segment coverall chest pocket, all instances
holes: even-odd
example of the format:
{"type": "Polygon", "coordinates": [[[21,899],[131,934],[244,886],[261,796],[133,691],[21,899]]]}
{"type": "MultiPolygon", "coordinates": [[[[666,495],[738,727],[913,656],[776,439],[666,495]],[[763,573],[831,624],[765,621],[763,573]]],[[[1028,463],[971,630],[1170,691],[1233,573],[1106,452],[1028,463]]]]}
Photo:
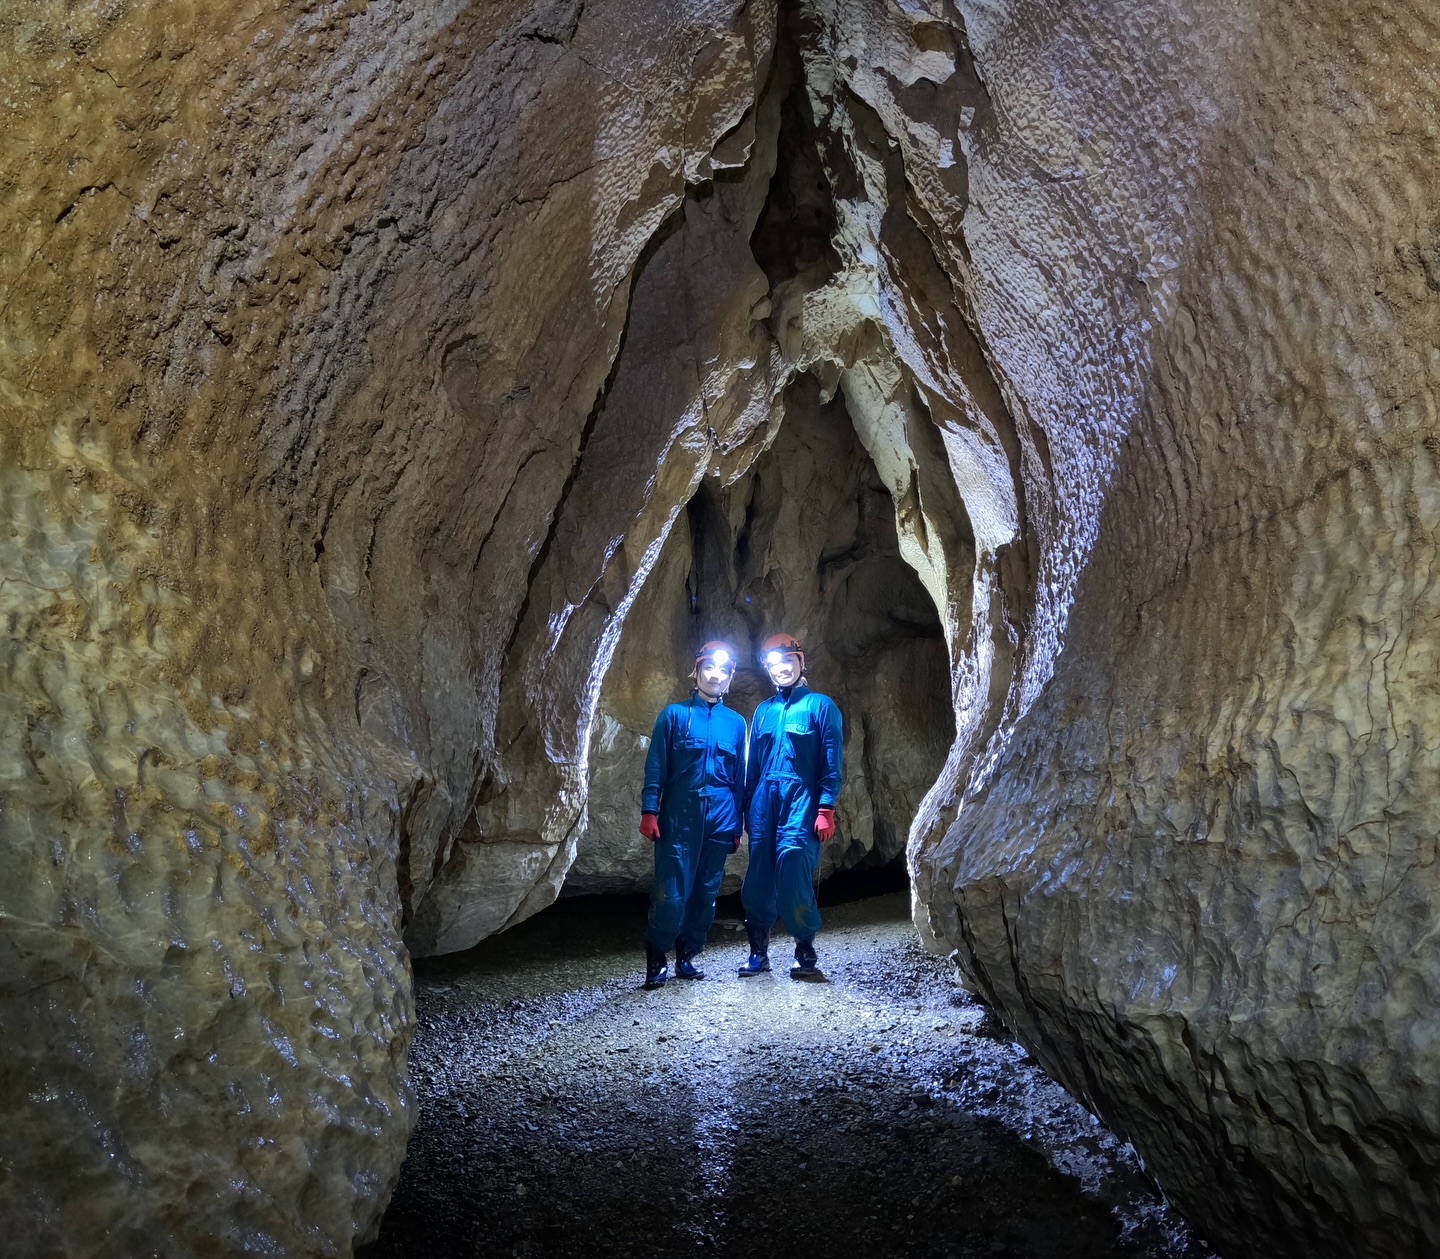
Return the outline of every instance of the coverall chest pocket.
{"type": "Polygon", "coordinates": [[[794,749],[807,747],[818,738],[818,733],[811,714],[807,712],[787,715],[783,723],[785,737],[794,749]]]}
{"type": "Polygon", "coordinates": [[[703,737],[693,736],[681,737],[672,748],[673,769],[688,777],[702,773],[706,749],[706,741],[703,737]]]}
{"type": "Polygon", "coordinates": [[[716,743],[713,767],[714,776],[718,785],[732,787],[737,784],[739,775],[739,746],[720,738],[716,743]]]}

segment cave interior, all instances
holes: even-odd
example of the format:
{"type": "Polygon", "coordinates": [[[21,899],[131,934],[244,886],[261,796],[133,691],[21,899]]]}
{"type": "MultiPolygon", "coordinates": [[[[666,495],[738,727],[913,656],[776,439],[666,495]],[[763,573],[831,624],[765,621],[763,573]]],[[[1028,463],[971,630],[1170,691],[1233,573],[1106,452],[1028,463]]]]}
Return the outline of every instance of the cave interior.
{"type": "Polygon", "coordinates": [[[1331,0],[1072,0],[536,0],[145,5],[40,0],[1,18],[0,299],[0,612],[8,632],[0,688],[0,1228],[16,1256],[817,1253],[1394,1259],[1440,1254],[1440,879],[1429,787],[1440,781],[1440,306],[1434,11],[1416,0],[1360,12],[1331,0]],[[804,642],[809,678],[844,714],[845,776],[819,866],[822,983],[769,974],[738,976],[744,847],[729,860],[701,981],[642,991],[640,934],[654,858],[636,827],[651,722],[687,690],[697,645],[722,637],[742,655],[728,702],[745,718],[770,691],[758,646],[780,628],[804,642]]]}

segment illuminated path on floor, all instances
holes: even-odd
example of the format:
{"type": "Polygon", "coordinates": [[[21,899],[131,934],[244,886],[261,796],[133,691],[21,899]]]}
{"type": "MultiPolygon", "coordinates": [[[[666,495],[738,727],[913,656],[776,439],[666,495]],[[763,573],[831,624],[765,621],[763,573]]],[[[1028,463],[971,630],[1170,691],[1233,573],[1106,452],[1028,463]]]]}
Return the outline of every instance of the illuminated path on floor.
{"type": "Polygon", "coordinates": [[[411,1064],[422,1115],[379,1241],[360,1253],[371,1257],[689,1255],[885,1256],[1192,1257],[1207,1254],[1140,1175],[1130,1152],[1045,1077],[954,982],[950,965],[919,950],[900,894],[829,909],[818,944],[828,983],[799,983],[788,978],[788,951],[774,950],[772,974],[739,980],[743,933],[718,926],[702,959],[707,979],[640,990],[639,913],[634,901],[564,905],[464,955],[417,963],[420,1022],[411,1064]]]}

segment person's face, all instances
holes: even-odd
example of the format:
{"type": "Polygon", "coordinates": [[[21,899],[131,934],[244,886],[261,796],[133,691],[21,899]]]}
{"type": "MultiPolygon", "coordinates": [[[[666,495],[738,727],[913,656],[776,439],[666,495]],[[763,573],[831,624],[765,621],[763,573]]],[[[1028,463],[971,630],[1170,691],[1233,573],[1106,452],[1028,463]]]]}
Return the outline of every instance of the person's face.
{"type": "Polygon", "coordinates": [[[765,661],[767,670],[774,685],[780,689],[794,685],[801,675],[802,670],[800,654],[793,652],[768,653],[765,661]]]}
{"type": "Polygon", "coordinates": [[[728,691],[733,675],[734,664],[719,665],[713,660],[708,658],[701,661],[696,670],[695,676],[697,687],[701,694],[711,699],[719,699],[728,691]]]}

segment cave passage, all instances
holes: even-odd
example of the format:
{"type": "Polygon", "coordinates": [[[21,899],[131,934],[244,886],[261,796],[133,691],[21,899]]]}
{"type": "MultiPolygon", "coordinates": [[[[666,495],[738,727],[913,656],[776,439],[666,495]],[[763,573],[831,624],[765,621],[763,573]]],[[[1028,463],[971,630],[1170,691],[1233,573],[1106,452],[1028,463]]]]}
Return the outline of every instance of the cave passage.
{"type": "MultiPolygon", "coordinates": [[[[955,735],[948,658],[940,617],[928,591],[900,553],[893,501],[857,434],[842,397],[824,398],[816,381],[805,375],[790,388],[775,441],[748,472],[729,485],[704,480],[676,522],[627,621],[603,688],[591,743],[587,819],[562,896],[648,890],[651,868],[650,846],[636,835],[647,742],[657,711],[688,694],[694,652],[703,642],[720,638],[737,646],[742,656],[726,702],[747,720],[773,689],[755,654],[765,636],[782,630],[796,635],[806,648],[808,686],[835,699],[845,725],[845,764],[837,812],[839,835],[821,851],[821,878],[888,869],[874,888],[893,887],[915,811],[942,767],[955,735]]],[[[731,859],[724,889],[737,889],[746,858],[743,853],[731,859]]]]}
{"type": "MultiPolygon", "coordinates": [[[[605,678],[590,735],[585,822],[561,894],[629,893],[649,888],[650,847],[635,835],[647,742],[657,711],[688,694],[694,653],[706,640],[726,640],[740,649],[740,661],[727,702],[747,720],[773,689],[757,659],[759,644],[772,633],[793,633],[806,648],[807,685],[836,701],[845,724],[845,767],[836,812],[839,835],[822,850],[819,875],[890,866],[903,854],[918,807],[943,767],[957,733],[946,631],[930,590],[902,553],[895,485],[887,483],[845,390],[821,371],[798,371],[781,392],[761,452],[742,472],[701,477],[675,521],[625,621],[605,678]]],[[[838,226],[834,175],[827,172],[801,57],[804,21],[793,5],[784,10],[765,100],[775,104],[774,168],[748,237],[748,253],[765,277],[772,309],[766,326],[778,338],[789,294],[818,292],[845,267],[832,241],[838,226]]],[[[744,873],[744,853],[731,861],[723,890],[733,893],[744,873]]]]}
{"type": "Polygon", "coordinates": [[[1209,1254],[1143,1178],[1132,1153],[1045,1076],[957,983],[948,963],[919,949],[901,893],[829,907],[823,936],[826,985],[794,983],[783,969],[743,981],[734,974],[743,951],[739,920],[719,919],[702,956],[706,979],[644,992],[636,962],[644,904],[632,896],[568,900],[466,953],[417,961],[418,1023],[410,1067],[421,1115],[378,1241],[359,1252],[363,1259],[489,1255],[529,1256],[885,1255],[1085,1257],[1142,1256],[1190,1259],[1209,1254]]]}
{"type": "Polygon", "coordinates": [[[0,1248],[4,1259],[277,1256],[421,1255],[1202,1255],[1145,1175],[1230,1259],[1440,1257],[1440,255],[1435,3],[1341,3],[871,0],[178,4],[33,0],[5,25],[0,402],[0,988],[0,1248]],[[646,737],[708,638],[744,649],[732,706],[748,719],[769,687],[755,648],[780,629],[804,643],[812,687],[837,701],[847,733],[836,832],[821,851],[824,983],[795,985],[784,968],[742,982],[734,901],[725,904],[700,982],[642,994],[641,919],[653,856],[636,832],[646,737]],[[858,900],[905,861],[915,887],[858,900]]]}

